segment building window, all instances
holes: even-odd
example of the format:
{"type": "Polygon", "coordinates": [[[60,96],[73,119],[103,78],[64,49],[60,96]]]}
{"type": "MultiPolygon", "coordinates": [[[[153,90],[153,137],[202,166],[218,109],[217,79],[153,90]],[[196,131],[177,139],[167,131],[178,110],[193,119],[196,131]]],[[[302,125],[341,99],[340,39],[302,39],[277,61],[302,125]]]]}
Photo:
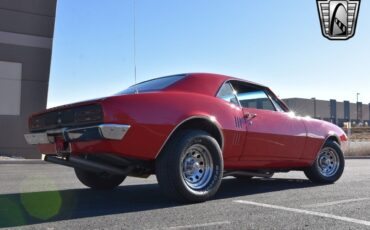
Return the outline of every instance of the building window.
{"type": "Polygon", "coordinates": [[[0,61],[0,115],[20,115],[21,95],[21,87],[22,67],[22,63],[8,62],[0,61]]]}

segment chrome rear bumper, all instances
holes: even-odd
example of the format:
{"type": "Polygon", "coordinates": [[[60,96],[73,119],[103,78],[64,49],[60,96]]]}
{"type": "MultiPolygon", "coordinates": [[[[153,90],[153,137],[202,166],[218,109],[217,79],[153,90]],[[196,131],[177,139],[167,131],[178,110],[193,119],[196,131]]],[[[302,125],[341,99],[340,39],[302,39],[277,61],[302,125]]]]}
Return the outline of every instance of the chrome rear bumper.
{"type": "Polygon", "coordinates": [[[44,132],[38,133],[32,133],[24,135],[27,143],[31,145],[46,144],[51,144],[55,143],[55,136],[62,136],[66,142],[71,142],[88,141],[105,139],[110,140],[122,140],[125,135],[129,129],[131,125],[111,124],[103,124],[101,125],[78,128],[65,128],[54,130],[49,130],[44,132]]]}

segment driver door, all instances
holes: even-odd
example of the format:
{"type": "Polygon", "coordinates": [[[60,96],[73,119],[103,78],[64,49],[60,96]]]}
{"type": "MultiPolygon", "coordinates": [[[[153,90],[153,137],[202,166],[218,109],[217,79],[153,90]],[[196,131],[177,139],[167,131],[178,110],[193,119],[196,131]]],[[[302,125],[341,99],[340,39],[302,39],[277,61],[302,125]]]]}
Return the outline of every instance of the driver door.
{"type": "Polygon", "coordinates": [[[240,83],[234,83],[233,86],[237,93],[237,97],[242,107],[244,118],[246,121],[246,137],[242,155],[239,161],[269,161],[280,160],[299,159],[303,152],[306,140],[306,129],[302,120],[291,113],[287,113],[279,106],[278,101],[273,100],[274,95],[270,95],[268,90],[265,88],[242,82],[240,83]]]}

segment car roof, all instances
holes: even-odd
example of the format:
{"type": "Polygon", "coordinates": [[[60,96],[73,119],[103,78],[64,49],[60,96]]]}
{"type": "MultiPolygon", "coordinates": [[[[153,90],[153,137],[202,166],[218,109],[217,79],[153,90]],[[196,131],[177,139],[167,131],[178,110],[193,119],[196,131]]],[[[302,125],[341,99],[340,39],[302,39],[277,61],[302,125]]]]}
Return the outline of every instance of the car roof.
{"type": "Polygon", "coordinates": [[[218,91],[225,81],[238,81],[243,82],[254,85],[259,87],[268,88],[266,86],[253,82],[225,75],[209,73],[184,73],[185,77],[181,80],[170,86],[165,91],[178,91],[193,92],[210,95],[214,96],[218,91]]]}
{"type": "Polygon", "coordinates": [[[215,78],[219,78],[225,80],[223,81],[232,80],[241,81],[247,83],[262,87],[267,87],[263,85],[262,84],[247,80],[230,76],[226,75],[210,73],[188,73],[187,76],[197,77],[210,78],[210,80],[213,80],[215,78]]]}

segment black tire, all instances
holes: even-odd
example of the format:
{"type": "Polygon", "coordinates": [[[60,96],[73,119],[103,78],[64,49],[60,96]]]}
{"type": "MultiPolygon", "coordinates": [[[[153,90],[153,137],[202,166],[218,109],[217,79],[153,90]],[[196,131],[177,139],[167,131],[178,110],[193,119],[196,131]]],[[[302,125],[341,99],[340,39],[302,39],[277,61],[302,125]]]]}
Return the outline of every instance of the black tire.
{"type": "Polygon", "coordinates": [[[185,130],[177,135],[165,146],[164,150],[156,160],[156,176],[163,193],[171,199],[182,202],[202,202],[207,200],[214,196],[220,186],[223,175],[223,163],[222,152],[217,141],[206,132],[197,130],[185,130]],[[199,181],[199,187],[196,186],[199,181]]]}
{"type": "Polygon", "coordinates": [[[106,175],[100,175],[93,172],[92,172],[77,168],[75,168],[75,173],[80,182],[89,187],[93,189],[112,189],[118,186],[125,180],[126,176],[106,175]]]}
{"type": "Polygon", "coordinates": [[[338,143],[330,140],[325,143],[317,157],[313,163],[310,167],[304,170],[304,172],[308,179],[315,183],[329,184],[333,183],[339,179],[343,173],[345,164],[344,156],[342,151],[338,143]],[[328,173],[323,172],[323,169],[321,169],[320,165],[324,165],[328,165],[328,173]]]}

